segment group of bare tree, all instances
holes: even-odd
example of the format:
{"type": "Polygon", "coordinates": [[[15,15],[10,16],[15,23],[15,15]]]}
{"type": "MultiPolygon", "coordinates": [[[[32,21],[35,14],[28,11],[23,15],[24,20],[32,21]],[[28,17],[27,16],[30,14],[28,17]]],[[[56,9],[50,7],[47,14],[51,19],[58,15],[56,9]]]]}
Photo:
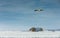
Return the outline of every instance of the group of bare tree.
{"type": "MultiPolygon", "coordinates": [[[[36,32],[37,29],[34,27],[33,27],[29,29],[29,31],[36,32]]],[[[39,28],[38,32],[39,31],[44,31],[43,28],[39,28]]]]}

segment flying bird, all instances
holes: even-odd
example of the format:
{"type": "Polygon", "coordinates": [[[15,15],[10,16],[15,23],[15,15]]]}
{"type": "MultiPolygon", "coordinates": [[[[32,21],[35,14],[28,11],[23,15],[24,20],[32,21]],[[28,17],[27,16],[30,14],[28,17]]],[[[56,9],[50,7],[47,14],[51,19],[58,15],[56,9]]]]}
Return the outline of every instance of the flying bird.
{"type": "Polygon", "coordinates": [[[34,11],[41,12],[39,11],[43,11],[43,9],[35,9],[34,11]]]}

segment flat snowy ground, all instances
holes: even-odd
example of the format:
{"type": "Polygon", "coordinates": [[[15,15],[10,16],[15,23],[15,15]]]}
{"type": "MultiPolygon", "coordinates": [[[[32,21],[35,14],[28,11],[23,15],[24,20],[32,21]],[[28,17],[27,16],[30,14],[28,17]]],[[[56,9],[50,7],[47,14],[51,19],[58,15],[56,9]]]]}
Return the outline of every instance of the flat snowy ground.
{"type": "Polygon", "coordinates": [[[45,32],[26,32],[14,31],[0,31],[0,38],[6,38],[4,37],[9,38],[43,38],[43,37],[47,38],[51,37],[51,38],[55,37],[53,38],[58,38],[56,37],[60,38],[60,32],[59,31],[53,32],[43,31],[45,32]]]}

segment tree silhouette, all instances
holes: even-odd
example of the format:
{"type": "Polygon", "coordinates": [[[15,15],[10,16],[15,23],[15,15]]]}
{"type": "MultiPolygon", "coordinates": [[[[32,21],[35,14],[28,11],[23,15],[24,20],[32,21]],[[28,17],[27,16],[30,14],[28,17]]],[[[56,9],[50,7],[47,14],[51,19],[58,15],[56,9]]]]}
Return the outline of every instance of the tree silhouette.
{"type": "Polygon", "coordinates": [[[35,29],[37,28],[33,27],[28,30],[34,32],[37,30],[35,29]]]}
{"type": "Polygon", "coordinates": [[[43,31],[43,28],[40,28],[39,31],[43,31]]]}

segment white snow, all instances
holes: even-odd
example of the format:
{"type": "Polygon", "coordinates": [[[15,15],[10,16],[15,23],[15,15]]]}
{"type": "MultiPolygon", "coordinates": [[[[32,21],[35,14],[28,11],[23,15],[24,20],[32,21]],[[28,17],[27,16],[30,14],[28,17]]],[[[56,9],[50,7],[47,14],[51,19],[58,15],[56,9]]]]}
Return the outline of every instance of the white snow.
{"type": "Polygon", "coordinates": [[[53,38],[58,38],[56,37],[60,38],[60,32],[59,31],[53,32],[46,31],[40,32],[26,32],[14,31],[0,31],[0,37],[3,38],[3,37],[6,38],[4,37],[9,38],[48,38],[52,37],[53,38]]]}

